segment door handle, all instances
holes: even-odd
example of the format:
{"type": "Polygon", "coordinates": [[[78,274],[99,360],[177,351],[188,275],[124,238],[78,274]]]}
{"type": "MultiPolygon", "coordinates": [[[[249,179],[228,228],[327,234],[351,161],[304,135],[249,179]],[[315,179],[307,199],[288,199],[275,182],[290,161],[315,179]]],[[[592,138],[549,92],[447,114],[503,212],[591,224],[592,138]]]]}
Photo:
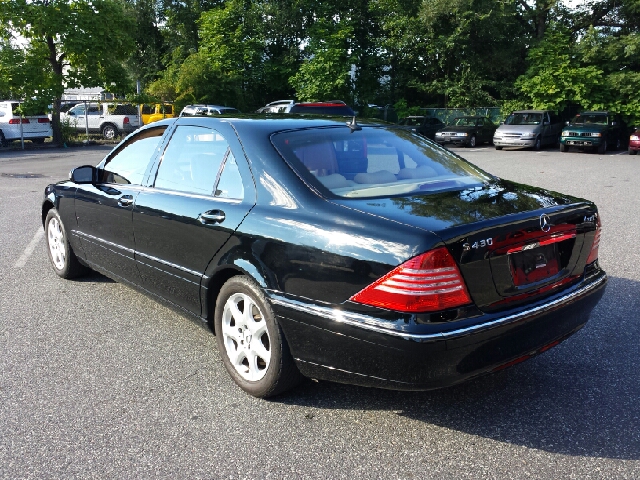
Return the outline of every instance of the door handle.
{"type": "Polygon", "coordinates": [[[203,224],[209,224],[222,223],[226,217],[224,212],[220,210],[212,210],[199,215],[198,220],[203,224]]]}
{"type": "Polygon", "coordinates": [[[132,205],[134,200],[132,195],[124,195],[118,199],[118,204],[121,206],[128,206],[132,205]]]}

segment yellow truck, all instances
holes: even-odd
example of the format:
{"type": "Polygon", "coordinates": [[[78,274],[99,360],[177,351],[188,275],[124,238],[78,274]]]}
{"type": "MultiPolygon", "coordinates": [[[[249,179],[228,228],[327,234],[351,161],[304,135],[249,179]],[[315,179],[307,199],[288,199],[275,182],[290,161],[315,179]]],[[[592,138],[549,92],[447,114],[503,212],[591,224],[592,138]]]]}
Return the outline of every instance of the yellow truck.
{"type": "Polygon", "coordinates": [[[145,125],[153,122],[167,118],[174,118],[174,109],[173,105],[168,103],[163,104],[146,104],[142,105],[141,111],[142,121],[145,125]]]}

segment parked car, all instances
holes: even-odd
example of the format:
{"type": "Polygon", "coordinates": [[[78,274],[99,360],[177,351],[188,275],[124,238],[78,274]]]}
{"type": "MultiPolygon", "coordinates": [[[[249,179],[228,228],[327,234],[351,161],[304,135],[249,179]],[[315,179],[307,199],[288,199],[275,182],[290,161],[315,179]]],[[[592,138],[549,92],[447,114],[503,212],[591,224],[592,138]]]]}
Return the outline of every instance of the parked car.
{"type": "Polygon", "coordinates": [[[581,328],[604,291],[607,278],[597,259],[602,225],[596,205],[589,201],[496,178],[430,141],[385,124],[318,118],[249,118],[183,117],[149,124],[123,141],[96,166],[81,166],[71,171],[70,180],[46,186],[41,212],[47,247],[54,273],[64,278],[79,276],[91,268],[131,285],[209,323],[214,329],[224,365],[235,382],[250,394],[264,398],[292,388],[302,376],[377,387],[410,390],[442,387],[502,369],[550,349],[581,328]]]}
{"type": "Polygon", "coordinates": [[[435,135],[435,141],[441,144],[451,143],[470,147],[474,147],[483,143],[491,143],[496,127],[489,118],[478,116],[462,116],[454,119],[453,123],[437,131],[435,135]]]}
{"type": "Polygon", "coordinates": [[[500,150],[504,147],[524,147],[533,148],[539,150],[546,145],[558,145],[563,125],[561,118],[552,111],[546,110],[522,110],[512,112],[496,130],[493,139],[496,150],[500,150]]]}
{"type": "Polygon", "coordinates": [[[446,126],[442,121],[437,118],[428,116],[409,116],[400,120],[398,124],[406,129],[417,133],[433,140],[435,137],[436,132],[446,126]]]}
{"type": "Polygon", "coordinates": [[[174,116],[173,110],[174,106],[169,103],[159,103],[155,104],[145,104],[141,106],[141,117],[143,125],[167,118],[173,118],[174,116]]]}
{"type": "Polygon", "coordinates": [[[634,132],[630,135],[628,151],[629,156],[630,155],[636,155],[637,153],[640,149],[640,128],[636,128],[634,132]]]}
{"type": "Polygon", "coordinates": [[[350,116],[352,117],[356,115],[352,108],[344,102],[340,100],[329,100],[331,101],[317,102],[308,102],[296,103],[290,106],[287,113],[298,114],[324,115],[343,116],[350,116]]]}
{"type": "Polygon", "coordinates": [[[85,132],[87,128],[90,133],[101,133],[105,139],[113,139],[120,135],[125,135],[134,131],[141,126],[141,122],[137,107],[131,104],[113,103],[80,103],[71,108],[65,113],[61,113],[61,121],[66,122],[78,132],[85,132]]]}
{"type": "Polygon", "coordinates": [[[589,111],[576,115],[571,121],[567,122],[567,126],[563,128],[560,143],[560,152],[567,152],[571,146],[596,150],[600,154],[604,154],[609,147],[618,150],[621,148],[624,129],[620,120],[613,114],[607,111],[589,111]]]}
{"type": "Polygon", "coordinates": [[[190,105],[183,108],[179,116],[201,116],[224,115],[234,115],[240,113],[236,108],[218,105],[198,104],[190,105]]]}
{"type": "Polygon", "coordinates": [[[21,102],[17,101],[0,101],[0,146],[8,146],[9,142],[23,138],[39,144],[45,143],[45,139],[52,136],[52,130],[49,117],[45,113],[38,115],[21,117],[18,112],[21,102]]]}
{"type": "Polygon", "coordinates": [[[280,100],[271,102],[257,110],[256,113],[288,113],[291,107],[295,104],[295,100],[280,100]]]}
{"type": "Polygon", "coordinates": [[[302,114],[321,115],[344,116],[355,116],[355,111],[343,101],[339,100],[322,101],[314,102],[303,102],[297,103],[293,100],[278,100],[258,109],[256,113],[283,113],[302,114]]]}

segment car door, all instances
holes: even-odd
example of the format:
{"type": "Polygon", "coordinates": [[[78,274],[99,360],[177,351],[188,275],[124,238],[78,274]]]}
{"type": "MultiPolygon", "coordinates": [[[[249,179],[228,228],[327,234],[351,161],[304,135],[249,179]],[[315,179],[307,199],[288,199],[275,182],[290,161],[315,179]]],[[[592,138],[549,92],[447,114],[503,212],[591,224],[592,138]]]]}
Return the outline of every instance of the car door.
{"type": "Polygon", "coordinates": [[[141,131],[132,137],[106,157],[98,167],[98,178],[96,184],[80,185],[76,195],[75,206],[77,221],[77,231],[72,232],[80,237],[83,250],[89,263],[113,275],[137,284],[140,284],[140,275],[135,263],[135,243],[133,234],[132,213],[135,200],[142,189],[143,182],[151,168],[153,159],[167,126],[161,126],[141,131]]]}
{"type": "Polygon", "coordinates": [[[250,171],[235,133],[228,124],[216,123],[214,128],[207,126],[207,120],[190,117],[182,120],[172,133],[166,148],[151,173],[150,186],[137,196],[133,216],[134,233],[136,242],[136,260],[146,289],[195,314],[201,314],[201,282],[209,262],[235,231],[255,203],[255,188],[250,171]]]}
{"type": "Polygon", "coordinates": [[[102,104],[91,104],[93,105],[88,105],[87,112],[88,125],[90,131],[96,131],[100,129],[101,122],[104,117],[103,110],[106,106],[102,104]]]}

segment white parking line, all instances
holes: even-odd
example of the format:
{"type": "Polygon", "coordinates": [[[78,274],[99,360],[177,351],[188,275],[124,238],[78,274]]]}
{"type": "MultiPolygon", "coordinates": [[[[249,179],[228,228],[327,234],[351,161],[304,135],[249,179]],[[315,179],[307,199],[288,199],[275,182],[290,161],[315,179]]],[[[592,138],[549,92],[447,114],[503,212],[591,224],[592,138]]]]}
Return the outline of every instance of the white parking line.
{"type": "Polygon", "coordinates": [[[16,268],[23,268],[26,264],[27,261],[32,254],[36,247],[39,241],[44,237],[44,231],[41,227],[36,233],[21,255],[16,262],[14,266],[16,268]]]}

